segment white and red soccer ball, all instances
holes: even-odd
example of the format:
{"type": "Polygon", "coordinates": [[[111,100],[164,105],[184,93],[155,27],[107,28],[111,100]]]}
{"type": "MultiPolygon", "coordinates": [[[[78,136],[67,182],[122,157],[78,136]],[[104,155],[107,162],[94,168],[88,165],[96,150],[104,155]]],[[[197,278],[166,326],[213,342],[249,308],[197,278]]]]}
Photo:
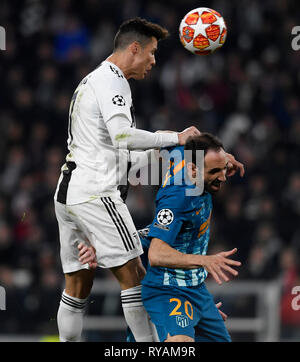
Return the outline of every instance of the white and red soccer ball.
{"type": "Polygon", "coordinates": [[[200,55],[206,55],[211,53],[222,46],[226,40],[227,28],[224,20],[221,14],[218,12],[209,8],[201,7],[190,11],[183,18],[179,27],[179,35],[181,42],[186,49],[195,54],[200,55]]]}

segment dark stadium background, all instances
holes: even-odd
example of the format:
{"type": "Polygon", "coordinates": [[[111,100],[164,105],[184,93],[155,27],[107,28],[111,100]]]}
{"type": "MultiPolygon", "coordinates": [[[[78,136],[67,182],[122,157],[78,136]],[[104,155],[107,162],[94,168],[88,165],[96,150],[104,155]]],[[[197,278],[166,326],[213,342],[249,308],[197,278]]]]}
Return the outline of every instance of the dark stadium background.
{"type": "MultiPolygon", "coordinates": [[[[113,36],[122,21],[137,15],[161,24],[169,29],[171,37],[160,44],[156,59],[157,64],[145,81],[130,81],[138,127],[154,131],[158,129],[181,130],[191,125],[216,134],[223,140],[226,148],[246,165],[245,178],[233,177],[214,200],[210,252],[238,247],[237,258],[243,262],[238,280],[275,281],[281,286],[279,316],[281,323],[280,340],[299,340],[300,311],[291,310],[292,288],[300,284],[299,260],[300,242],[300,52],[292,49],[292,28],[300,23],[300,5],[295,1],[288,0],[144,1],[133,0],[39,1],[14,1],[2,0],[0,8],[0,25],[6,29],[6,50],[0,51],[0,284],[6,289],[7,309],[0,312],[0,336],[57,335],[56,316],[63,280],[59,256],[58,230],[53,208],[53,196],[61,166],[65,157],[69,101],[78,82],[111,53],[113,36]],[[214,54],[206,57],[194,56],[183,48],[178,39],[178,26],[183,16],[190,10],[200,6],[208,6],[222,13],[227,23],[228,35],[225,45],[214,54]]],[[[130,188],[127,203],[138,229],[151,222],[154,210],[155,188],[148,186],[130,188]]],[[[231,315],[254,315],[255,300],[242,298],[234,301],[229,298],[224,300],[224,311],[231,315]]],[[[110,332],[97,335],[87,335],[86,339],[121,340],[122,334],[110,332]]],[[[103,298],[94,298],[90,313],[105,314],[103,298]]],[[[252,334],[244,335],[236,333],[233,340],[255,340],[252,334]]],[[[110,273],[99,269],[97,277],[112,280],[110,273]]],[[[122,316],[119,301],[115,299],[114,314],[122,316]]]]}

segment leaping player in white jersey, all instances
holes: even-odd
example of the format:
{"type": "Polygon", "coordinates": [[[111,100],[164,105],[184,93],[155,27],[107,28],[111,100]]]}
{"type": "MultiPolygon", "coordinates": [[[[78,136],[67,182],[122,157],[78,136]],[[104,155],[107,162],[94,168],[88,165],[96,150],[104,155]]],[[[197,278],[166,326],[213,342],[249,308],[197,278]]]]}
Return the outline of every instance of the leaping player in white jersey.
{"type": "Polygon", "coordinates": [[[155,64],[155,54],[159,40],[165,38],[169,32],[161,26],[136,17],[123,23],[115,36],[113,53],[96,69],[84,78],[75,91],[71,101],[69,120],[68,148],[69,152],[63,165],[55,194],[55,211],[59,228],[62,267],[65,275],[65,285],[57,315],[58,328],[61,341],[80,341],[82,330],[85,305],[91,290],[95,271],[88,264],[82,265],[78,259],[78,246],[89,241],[96,252],[98,266],[110,269],[118,280],[121,288],[121,300],[125,318],[137,341],[154,341],[150,320],[141,302],[141,281],[146,274],[139,257],[143,252],[139,237],[129,212],[123,200],[116,171],[125,170],[126,179],[127,164],[130,159],[130,150],[150,150],[156,148],[185,144],[188,137],[200,134],[197,128],[191,127],[179,133],[153,133],[135,128],[130,87],[127,79],[131,79],[142,80],[155,64]]]}

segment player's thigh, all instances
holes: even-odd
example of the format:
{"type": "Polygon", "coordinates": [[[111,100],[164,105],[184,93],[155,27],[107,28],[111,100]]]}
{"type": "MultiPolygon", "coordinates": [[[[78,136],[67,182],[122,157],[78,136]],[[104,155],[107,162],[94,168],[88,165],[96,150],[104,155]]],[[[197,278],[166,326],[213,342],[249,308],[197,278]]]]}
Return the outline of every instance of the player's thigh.
{"type": "Polygon", "coordinates": [[[87,232],[79,226],[74,219],[72,212],[67,206],[61,203],[55,201],[55,212],[58,224],[59,229],[60,249],[60,254],[63,272],[66,274],[75,272],[84,269],[88,269],[88,264],[82,265],[79,260],[79,254],[78,245],[81,243],[86,243],[88,238],[86,234],[87,232]]]}
{"type": "Polygon", "coordinates": [[[203,305],[203,311],[201,314],[201,319],[199,323],[196,328],[196,341],[203,342],[231,342],[231,338],[229,334],[224,321],[217,307],[216,306],[212,295],[207,291],[205,286],[203,290],[204,297],[202,301],[203,305]]]}
{"type": "Polygon", "coordinates": [[[81,229],[87,230],[87,237],[96,250],[96,255],[98,266],[105,268],[110,268],[119,267],[125,264],[129,261],[136,258],[143,253],[141,243],[137,232],[127,207],[122,200],[116,197],[102,197],[88,202],[67,207],[74,213],[73,218],[81,229]]]}
{"type": "Polygon", "coordinates": [[[121,289],[123,290],[134,287],[140,285],[142,280],[144,277],[146,273],[146,271],[142,264],[140,257],[136,257],[136,258],[130,260],[123,265],[121,266],[115,267],[110,269],[119,282],[121,289]]]}
{"type": "Polygon", "coordinates": [[[196,331],[196,336],[195,338],[197,342],[231,342],[231,338],[222,317],[217,315],[218,311],[216,309],[212,314],[213,308],[212,306],[210,313],[210,316],[205,316],[201,319],[201,323],[197,326],[196,331]]]}
{"type": "Polygon", "coordinates": [[[142,287],[142,293],[143,303],[150,317],[156,328],[160,341],[176,341],[173,339],[182,339],[184,338],[190,341],[194,340],[195,333],[194,329],[199,320],[199,312],[195,306],[189,301],[185,295],[178,294],[178,290],[172,292],[172,287],[166,289],[158,287],[149,287],[148,285],[142,287]]]}
{"type": "Polygon", "coordinates": [[[103,268],[112,268],[124,265],[129,261],[137,257],[143,253],[142,246],[137,232],[127,207],[121,199],[117,197],[101,197],[81,204],[75,205],[67,206],[67,210],[72,214],[72,217],[79,229],[84,230],[87,237],[90,242],[96,250],[96,257],[98,265],[103,268]]]}

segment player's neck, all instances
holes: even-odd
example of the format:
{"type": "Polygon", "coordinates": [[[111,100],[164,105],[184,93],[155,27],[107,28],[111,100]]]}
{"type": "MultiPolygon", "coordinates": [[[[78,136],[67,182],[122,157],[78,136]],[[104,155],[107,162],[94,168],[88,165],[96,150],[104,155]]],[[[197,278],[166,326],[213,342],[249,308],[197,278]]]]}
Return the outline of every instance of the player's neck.
{"type": "Polygon", "coordinates": [[[122,52],[114,52],[116,53],[112,53],[106,60],[116,65],[123,73],[126,79],[129,79],[131,76],[131,63],[129,60],[127,55],[122,52]]]}

